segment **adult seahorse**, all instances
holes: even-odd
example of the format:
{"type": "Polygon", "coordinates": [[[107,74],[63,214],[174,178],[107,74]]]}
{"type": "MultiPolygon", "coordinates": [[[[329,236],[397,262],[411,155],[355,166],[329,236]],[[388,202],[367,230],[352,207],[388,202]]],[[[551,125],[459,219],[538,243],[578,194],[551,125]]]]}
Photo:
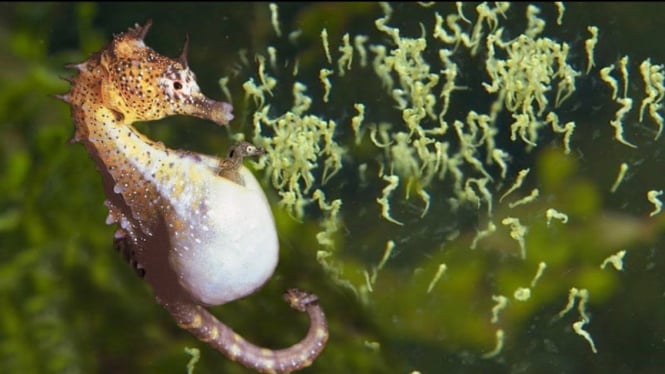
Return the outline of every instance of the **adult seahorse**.
{"type": "Polygon", "coordinates": [[[58,97],[70,104],[75,126],[74,141],[84,144],[101,173],[109,211],[107,222],[120,224],[115,236],[115,245],[130,261],[140,275],[152,286],[157,300],[173,317],[178,325],[245,366],[267,373],[286,373],[309,366],[324,348],[328,337],[326,320],[316,296],[296,289],[289,290],[284,296],[293,308],[308,313],[311,322],[309,332],[301,341],[286,349],[274,350],[259,347],[245,340],[207,311],[204,305],[219,305],[251,294],[272,275],[278,259],[278,241],[272,214],[266,198],[256,179],[242,164],[242,157],[262,154],[262,150],[245,142],[233,148],[227,160],[201,154],[171,149],[142,135],[133,126],[133,122],[156,120],[173,115],[191,115],[226,125],[233,117],[231,104],[210,100],[201,93],[194,74],[187,65],[187,41],[180,57],[175,59],[162,56],[143,43],[151,24],[149,20],[144,26],[136,26],[113,38],[110,44],[84,62],[69,66],[79,71],[71,80],[71,91],[58,97]]]}

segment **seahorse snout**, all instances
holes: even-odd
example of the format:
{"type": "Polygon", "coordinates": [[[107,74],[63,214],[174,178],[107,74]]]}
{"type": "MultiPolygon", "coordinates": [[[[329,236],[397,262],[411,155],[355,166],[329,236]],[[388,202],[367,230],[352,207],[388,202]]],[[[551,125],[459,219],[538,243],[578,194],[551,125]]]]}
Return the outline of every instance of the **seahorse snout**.
{"type": "Polygon", "coordinates": [[[201,98],[193,102],[190,109],[187,114],[193,115],[200,118],[210,120],[220,125],[228,124],[234,117],[232,113],[233,108],[232,105],[226,102],[216,101],[203,96],[201,98]]]}

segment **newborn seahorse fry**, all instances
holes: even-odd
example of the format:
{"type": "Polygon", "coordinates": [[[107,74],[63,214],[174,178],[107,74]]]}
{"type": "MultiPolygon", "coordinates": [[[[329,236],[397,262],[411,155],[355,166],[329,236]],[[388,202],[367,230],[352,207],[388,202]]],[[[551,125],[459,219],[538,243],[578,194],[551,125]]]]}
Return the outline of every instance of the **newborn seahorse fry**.
{"type": "Polygon", "coordinates": [[[179,59],[164,57],[145,45],[143,40],[151,24],[150,20],[143,26],[136,26],[115,37],[109,45],[82,63],[69,66],[78,70],[78,75],[69,80],[72,85],[70,92],[58,97],[70,104],[75,126],[74,141],[83,143],[102,175],[109,215],[106,222],[120,225],[115,235],[115,246],[154,290],[157,300],[173,317],[178,325],[243,365],[265,373],[286,373],[309,366],[322,351],[328,338],[326,319],[316,296],[296,289],[289,290],[284,298],[296,310],[308,313],[311,323],[309,331],[302,341],[282,350],[267,349],[249,343],[207,311],[203,306],[222,304],[251,294],[273,274],[278,258],[278,243],[275,225],[268,201],[255,177],[242,164],[243,157],[261,155],[264,151],[248,143],[237,144],[226,159],[166,148],[161,142],[151,141],[132,126],[133,122],[156,120],[176,114],[195,116],[225,125],[233,118],[231,104],[210,100],[201,93],[186,58],[187,42],[179,59]]]}

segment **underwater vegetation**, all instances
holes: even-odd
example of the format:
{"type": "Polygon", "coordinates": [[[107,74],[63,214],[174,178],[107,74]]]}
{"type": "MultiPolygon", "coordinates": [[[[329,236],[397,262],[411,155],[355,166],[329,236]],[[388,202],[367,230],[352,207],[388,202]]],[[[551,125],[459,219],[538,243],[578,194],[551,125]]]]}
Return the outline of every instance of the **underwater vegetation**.
{"type": "Polygon", "coordinates": [[[250,373],[179,329],[112,247],[114,227],[104,223],[107,214],[99,175],[82,147],[65,144],[74,132],[67,106],[49,96],[67,91],[65,64],[84,60],[128,27],[152,17],[154,26],[147,40],[157,52],[177,57],[186,33],[190,39],[190,62],[203,92],[233,104],[235,118],[226,130],[195,119],[175,117],[138,127],[140,131],[173,147],[222,157],[231,144],[243,139],[265,148],[267,156],[245,164],[253,170],[273,206],[282,253],[275,276],[255,295],[212,309],[213,314],[255,343],[277,348],[295,343],[307,330],[306,319],[292,312],[277,296],[293,285],[315,291],[329,319],[330,338],[326,349],[306,372],[432,373],[437,372],[658,372],[665,363],[665,275],[662,150],[665,53],[660,46],[662,5],[581,4],[283,3],[136,5],[35,3],[1,5],[0,31],[0,167],[0,372],[47,373],[183,372],[195,347],[200,351],[192,372],[250,373]]]}

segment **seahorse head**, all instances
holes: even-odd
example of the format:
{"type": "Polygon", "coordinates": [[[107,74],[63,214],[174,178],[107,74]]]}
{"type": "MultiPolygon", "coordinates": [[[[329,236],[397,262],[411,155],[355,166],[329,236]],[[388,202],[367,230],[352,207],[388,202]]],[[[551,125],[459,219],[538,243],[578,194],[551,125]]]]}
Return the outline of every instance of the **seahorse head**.
{"type": "Polygon", "coordinates": [[[144,39],[151,24],[150,20],[143,26],[137,25],[126,32],[115,36],[113,42],[98,55],[99,67],[103,70],[101,88],[103,101],[130,122],[154,120],[177,114],[190,115],[214,121],[219,124],[226,124],[233,118],[231,104],[212,100],[202,94],[196,80],[195,74],[190,70],[187,61],[187,40],[180,57],[173,59],[162,55],[145,45],[144,39]]]}

